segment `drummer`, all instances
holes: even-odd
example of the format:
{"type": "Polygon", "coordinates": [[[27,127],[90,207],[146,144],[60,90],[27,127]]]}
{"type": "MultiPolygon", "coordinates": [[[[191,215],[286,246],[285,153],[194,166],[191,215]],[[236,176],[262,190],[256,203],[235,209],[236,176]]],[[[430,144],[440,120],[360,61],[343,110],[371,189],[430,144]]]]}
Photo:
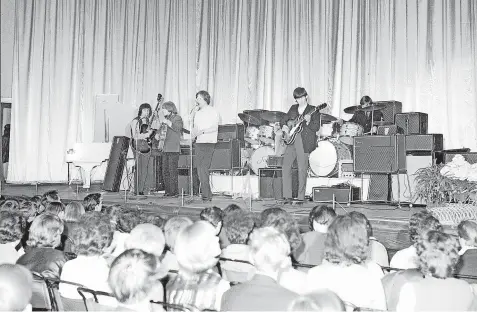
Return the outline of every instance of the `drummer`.
{"type": "MultiPolygon", "coordinates": [[[[352,117],[349,121],[358,124],[362,126],[364,130],[364,133],[377,133],[377,127],[375,126],[373,127],[373,131],[371,132],[371,119],[373,115],[372,111],[363,111],[358,109],[354,113],[352,117]]],[[[365,108],[373,105],[372,99],[367,95],[366,95],[361,98],[359,108],[365,108]]],[[[375,110],[374,115],[373,121],[383,121],[383,114],[380,110],[375,110]]]]}

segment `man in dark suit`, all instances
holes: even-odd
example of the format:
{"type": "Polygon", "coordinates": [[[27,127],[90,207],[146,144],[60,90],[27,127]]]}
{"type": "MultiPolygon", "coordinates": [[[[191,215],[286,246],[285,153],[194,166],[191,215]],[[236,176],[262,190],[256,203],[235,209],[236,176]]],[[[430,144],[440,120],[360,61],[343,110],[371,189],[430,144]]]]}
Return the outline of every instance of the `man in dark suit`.
{"type": "MultiPolygon", "coordinates": [[[[374,129],[371,129],[371,121],[373,118],[373,122],[383,120],[383,114],[380,110],[375,110],[374,113],[370,111],[365,111],[357,110],[349,121],[360,125],[363,127],[364,133],[371,133],[369,132],[376,133],[378,128],[374,125],[374,129]]],[[[360,108],[364,108],[368,107],[372,105],[372,99],[366,95],[361,98],[360,103],[360,108]]]]}
{"type": "Polygon", "coordinates": [[[254,230],[250,236],[249,243],[252,260],[257,270],[257,272],[251,280],[233,287],[226,291],[222,296],[221,307],[221,311],[286,311],[290,304],[298,295],[291,291],[284,288],[277,283],[278,275],[281,269],[289,260],[290,246],[284,234],[271,227],[265,227],[254,230]]]}
{"type": "Polygon", "coordinates": [[[288,134],[293,127],[294,121],[299,120],[303,120],[303,131],[297,135],[295,141],[291,144],[287,146],[284,155],[282,168],[283,190],[283,195],[286,202],[292,200],[292,165],[296,158],[298,166],[298,176],[299,180],[298,195],[298,203],[302,203],[305,197],[307,173],[309,161],[309,155],[316,147],[317,137],[316,133],[320,127],[320,121],[319,112],[315,113],[315,107],[308,104],[308,95],[306,89],[299,87],[294,90],[293,94],[296,104],[292,105],[287,113],[283,118],[280,123],[284,132],[288,134]]]}

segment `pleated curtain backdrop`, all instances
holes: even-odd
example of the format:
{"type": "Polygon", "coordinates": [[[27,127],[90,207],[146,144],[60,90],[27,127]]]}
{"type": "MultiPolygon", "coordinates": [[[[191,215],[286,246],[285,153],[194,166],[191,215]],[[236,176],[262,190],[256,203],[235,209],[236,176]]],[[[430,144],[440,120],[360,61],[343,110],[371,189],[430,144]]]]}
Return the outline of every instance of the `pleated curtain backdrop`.
{"type": "Polygon", "coordinates": [[[429,131],[444,134],[446,148],[477,147],[477,4],[472,0],[451,1],[439,0],[279,0],[130,0],[126,1],[104,0],[50,1],[17,0],[16,4],[11,148],[9,182],[41,181],[65,181],[66,175],[65,150],[75,142],[89,142],[93,140],[94,100],[95,94],[114,93],[120,95],[120,102],[136,107],[143,102],[155,103],[155,95],[160,92],[177,104],[181,114],[186,120],[197,90],[205,89],[211,93],[213,105],[219,110],[223,123],[238,123],[237,113],[245,109],[265,109],[286,111],[293,102],[292,91],[296,86],[304,86],[309,92],[311,104],[329,103],[328,112],[345,119],[351,117],[342,112],[344,107],[357,104],[362,95],[368,94],[375,100],[397,100],[403,102],[403,111],[421,111],[429,114],[429,131]]]}

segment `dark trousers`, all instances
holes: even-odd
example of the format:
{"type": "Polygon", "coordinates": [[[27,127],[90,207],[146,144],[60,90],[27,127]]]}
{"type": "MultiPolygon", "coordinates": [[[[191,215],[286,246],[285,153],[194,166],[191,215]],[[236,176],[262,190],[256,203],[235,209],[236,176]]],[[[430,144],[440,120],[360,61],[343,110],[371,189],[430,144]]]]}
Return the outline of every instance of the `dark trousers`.
{"type": "Polygon", "coordinates": [[[309,163],[309,154],[304,152],[301,134],[298,134],[293,144],[287,146],[284,156],[282,168],[283,192],[284,198],[292,198],[292,165],[297,159],[299,184],[298,189],[298,199],[303,201],[305,197],[306,187],[307,175],[309,163]]]}
{"type": "Polygon", "coordinates": [[[146,194],[155,189],[155,184],[154,157],[149,153],[143,154],[135,152],[136,165],[135,166],[135,183],[134,185],[136,194],[142,193],[146,194]]]}
{"type": "Polygon", "coordinates": [[[212,195],[209,178],[209,171],[215,147],[215,143],[195,143],[195,157],[197,168],[198,175],[201,186],[201,190],[202,198],[211,199],[212,195]]]}
{"type": "Polygon", "coordinates": [[[178,170],[179,152],[166,152],[162,154],[162,177],[163,177],[165,193],[171,195],[178,195],[178,170]]]}

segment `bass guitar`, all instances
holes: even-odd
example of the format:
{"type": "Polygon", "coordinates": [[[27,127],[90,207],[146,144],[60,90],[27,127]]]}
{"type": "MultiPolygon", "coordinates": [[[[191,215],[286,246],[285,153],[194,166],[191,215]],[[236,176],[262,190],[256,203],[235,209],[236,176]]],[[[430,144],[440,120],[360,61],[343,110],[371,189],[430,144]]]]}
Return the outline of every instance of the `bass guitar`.
{"type": "MultiPolygon", "coordinates": [[[[293,125],[289,133],[285,134],[284,141],[286,145],[290,145],[294,143],[297,135],[301,133],[303,130],[306,115],[303,114],[299,116],[296,119],[291,121],[292,125],[293,125]]],[[[323,103],[318,106],[311,112],[307,114],[311,116],[320,110],[326,107],[328,103],[323,103]]]]}
{"type": "Polygon", "coordinates": [[[163,96],[159,93],[157,96],[157,103],[151,118],[148,123],[142,124],[139,132],[142,134],[147,133],[152,130],[150,135],[144,139],[132,139],[132,146],[134,150],[140,153],[148,153],[151,151],[155,134],[156,134],[156,130],[151,128],[152,123],[157,115],[157,111],[162,105],[163,96]]]}

